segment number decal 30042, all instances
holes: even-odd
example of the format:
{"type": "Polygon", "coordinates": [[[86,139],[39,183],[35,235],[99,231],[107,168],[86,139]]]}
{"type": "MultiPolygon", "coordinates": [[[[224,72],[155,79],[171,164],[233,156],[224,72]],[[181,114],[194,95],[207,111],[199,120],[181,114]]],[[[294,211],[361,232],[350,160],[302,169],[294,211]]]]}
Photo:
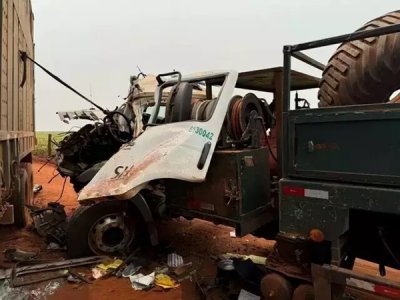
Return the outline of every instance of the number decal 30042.
{"type": "Polygon", "coordinates": [[[207,138],[208,140],[212,140],[214,135],[214,133],[208,131],[200,127],[195,126],[191,126],[189,130],[189,132],[191,132],[203,137],[207,138]]]}

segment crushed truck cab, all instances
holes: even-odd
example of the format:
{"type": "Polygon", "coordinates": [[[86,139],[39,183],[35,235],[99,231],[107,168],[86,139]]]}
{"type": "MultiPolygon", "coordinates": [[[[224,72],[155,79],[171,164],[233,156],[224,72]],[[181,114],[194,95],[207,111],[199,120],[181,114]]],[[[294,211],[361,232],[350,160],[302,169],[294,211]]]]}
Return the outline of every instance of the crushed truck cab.
{"type": "MultiPolygon", "coordinates": [[[[153,180],[166,178],[183,180],[193,182],[199,182],[204,181],[209,165],[234,89],[238,75],[234,70],[226,72],[211,72],[198,76],[190,76],[182,78],[181,83],[176,87],[177,91],[175,95],[175,109],[180,102],[184,106],[186,101],[190,106],[192,99],[192,93],[190,83],[218,78],[224,78],[224,83],[217,98],[213,100],[215,104],[211,118],[205,121],[190,120],[150,126],[136,139],[132,142],[123,146],[100,170],[87,186],[79,194],[79,202],[91,200],[99,201],[108,197],[114,197],[118,199],[129,199],[133,197],[149,182],[153,180]]],[[[163,84],[164,86],[175,85],[177,81],[173,79],[163,84]]],[[[160,96],[162,91],[157,91],[160,96]]],[[[158,89],[163,89],[162,85],[158,89]]]]}

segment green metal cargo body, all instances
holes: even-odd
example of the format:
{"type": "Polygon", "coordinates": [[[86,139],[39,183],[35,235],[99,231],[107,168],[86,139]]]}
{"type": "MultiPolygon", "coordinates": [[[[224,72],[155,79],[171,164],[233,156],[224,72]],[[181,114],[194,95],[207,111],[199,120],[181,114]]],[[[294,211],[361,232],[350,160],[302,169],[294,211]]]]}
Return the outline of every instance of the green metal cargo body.
{"type": "MultiPolygon", "coordinates": [[[[280,147],[282,180],[280,180],[278,249],[287,256],[295,257],[300,261],[310,261],[319,264],[332,264],[346,268],[353,268],[355,258],[362,258],[379,264],[379,273],[384,276],[386,266],[400,268],[400,242],[398,231],[400,224],[400,166],[398,161],[400,149],[400,140],[396,130],[400,124],[400,104],[394,103],[352,105],[325,108],[290,110],[290,80],[292,56],[321,70],[327,69],[301,51],[338,43],[349,42],[359,39],[400,32],[400,24],[385,27],[317,41],[284,47],[284,61],[282,114],[283,118],[282,139],[280,147]],[[295,256],[299,249],[308,249],[302,259],[295,256]],[[282,239],[291,243],[279,243],[282,239]]],[[[356,100],[343,97],[348,103],[355,104],[356,100]]],[[[382,103],[386,99],[376,99],[382,103]]]]}
{"type": "Polygon", "coordinates": [[[400,125],[400,104],[380,104],[293,111],[288,112],[288,120],[287,177],[280,182],[282,197],[280,208],[281,213],[280,230],[287,233],[295,233],[305,237],[314,229],[322,230],[326,240],[331,242],[332,263],[340,264],[346,254],[344,249],[351,246],[353,255],[392,266],[397,267],[396,261],[382,249],[382,237],[395,253],[400,250],[396,231],[399,225],[400,203],[400,166],[398,159],[400,152],[400,139],[395,129],[400,125]]]}
{"type": "Polygon", "coordinates": [[[1,62],[0,117],[0,163],[1,183],[4,187],[1,195],[0,210],[0,223],[4,224],[15,223],[22,226],[25,222],[24,203],[29,203],[32,198],[32,152],[35,143],[34,128],[34,71],[33,66],[30,62],[26,63],[21,58],[21,52],[25,52],[29,57],[34,57],[33,28],[33,16],[30,0],[4,0],[0,1],[1,9],[1,62]]]}
{"type": "Polygon", "coordinates": [[[291,111],[289,118],[289,153],[288,174],[292,177],[321,179],[369,184],[388,185],[400,186],[400,163],[396,163],[400,155],[400,137],[395,129],[400,126],[400,105],[396,104],[384,105],[369,105],[318,109],[314,109],[309,112],[301,111],[291,111]]]}

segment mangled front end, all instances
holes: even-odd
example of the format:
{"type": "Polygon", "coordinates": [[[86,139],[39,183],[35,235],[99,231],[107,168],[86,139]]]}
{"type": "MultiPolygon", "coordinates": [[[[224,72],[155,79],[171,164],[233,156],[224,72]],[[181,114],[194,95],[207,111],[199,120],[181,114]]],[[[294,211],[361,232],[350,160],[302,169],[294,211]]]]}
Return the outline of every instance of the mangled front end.
{"type": "MultiPolygon", "coordinates": [[[[154,214],[165,199],[162,188],[158,189],[162,184],[163,179],[175,179],[191,182],[201,182],[205,180],[212,155],[220,133],[237,78],[237,72],[224,72],[220,73],[210,73],[182,79],[182,84],[176,80],[160,85],[167,88],[172,88],[171,97],[166,100],[167,106],[174,98],[176,110],[179,102],[186,103],[190,108],[193,104],[193,95],[192,90],[195,82],[218,76],[225,78],[224,87],[220,90],[218,98],[210,99],[214,104],[213,112],[208,120],[202,121],[189,117],[181,121],[170,118],[168,114],[173,114],[173,110],[167,108],[165,116],[158,118],[157,113],[151,116],[152,121],[137,138],[122,146],[117,153],[107,160],[90,182],[80,191],[78,199],[81,206],[71,219],[67,235],[67,241],[69,255],[74,257],[92,254],[111,254],[127,250],[143,233],[143,228],[153,245],[157,243],[157,232],[155,228],[154,214]],[[78,243],[80,247],[72,247],[78,243]],[[174,92],[174,87],[179,90],[174,92]]],[[[164,95],[161,87],[156,95],[164,95]]]]}

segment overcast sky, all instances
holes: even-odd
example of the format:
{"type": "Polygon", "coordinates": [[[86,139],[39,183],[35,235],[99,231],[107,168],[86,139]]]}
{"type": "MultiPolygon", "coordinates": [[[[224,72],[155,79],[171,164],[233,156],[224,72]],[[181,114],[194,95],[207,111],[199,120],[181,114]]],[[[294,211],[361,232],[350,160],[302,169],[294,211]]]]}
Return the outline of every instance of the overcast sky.
{"type": "MultiPolygon", "coordinates": [[[[175,69],[184,73],[220,69],[234,69],[241,71],[278,66],[282,64],[282,45],[293,44],[350,32],[371,19],[399,8],[397,0],[208,0],[204,1],[184,0],[141,0],[32,0],[35,24],[36,59],[84,94],[92,96],[94,100],[105,107],[112,108],[122,103],[117,95],[126,96],[129,84],[129,75],[137,73],[136,64],[146,73],[161,73],[175,69]]],[[[67,130],[70,126],[62,123],[55,114],[57,110],[72,110],[90,107],[84,101],[47,76],[40,69],[36,69],[36,130],[67,130]]],[[[307,53],[325,63],[335,49],[325,48],[307,53]]],[[[299,63],[294,65],[297,70],[310,70],[299,63]]]]}

